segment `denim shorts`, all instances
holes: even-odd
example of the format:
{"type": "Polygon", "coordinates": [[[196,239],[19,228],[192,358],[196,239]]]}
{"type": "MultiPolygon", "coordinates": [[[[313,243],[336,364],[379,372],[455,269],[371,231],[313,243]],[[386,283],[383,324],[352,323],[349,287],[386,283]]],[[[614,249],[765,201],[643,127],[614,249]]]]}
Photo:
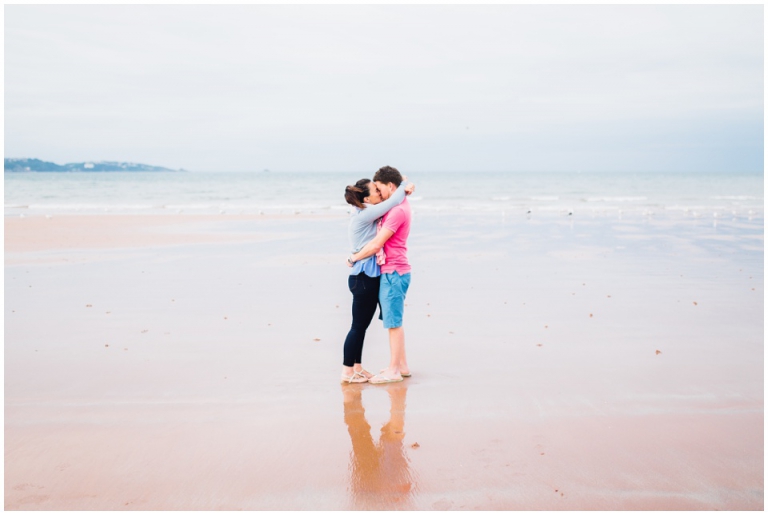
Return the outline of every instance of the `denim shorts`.
{"type": "Polygon", "coordinates": [[[383,324],[385,328],[397,328],[403,325],[404,302],[410,283],[411,276],[410,272],[402,275],[397,272],[381,274],[379,296],[383,324]]]}

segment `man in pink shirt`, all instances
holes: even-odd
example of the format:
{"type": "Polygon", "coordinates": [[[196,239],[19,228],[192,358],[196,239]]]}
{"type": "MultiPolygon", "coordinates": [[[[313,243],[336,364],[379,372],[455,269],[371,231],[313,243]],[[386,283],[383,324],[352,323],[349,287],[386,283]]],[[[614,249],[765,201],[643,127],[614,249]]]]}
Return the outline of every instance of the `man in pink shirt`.
{"type": "MultiPolygon", "coordinates": [[[[381,266],[381,275],[379,299],[384,327],[389,329],[389,336],[391,357],[389,367],[368,380],[374,384],[379,384],[402,381],[404,377],[410,377],[410,371],[406,361],[403,322],[404,301],[410,283],[411,269],[407,257],[407,241],[411,224],[411,210],[407,199],[400,204],[391,209],[382,219],[381,225],[376,237],[358,252],[350,257],[351,262],[358,261],[376,253],[383,248],[386,260],[381,266]]],[[[394,193],[404,178],[397,169],[386,166],[377,171],[373,178],[384,201],[394,193]]]]}

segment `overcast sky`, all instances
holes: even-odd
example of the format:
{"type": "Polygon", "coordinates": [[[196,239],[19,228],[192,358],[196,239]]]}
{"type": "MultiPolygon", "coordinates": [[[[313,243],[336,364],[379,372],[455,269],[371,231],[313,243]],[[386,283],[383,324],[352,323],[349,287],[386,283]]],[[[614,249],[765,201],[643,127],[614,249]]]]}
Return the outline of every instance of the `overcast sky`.
{"type": "Polygon", "coordinates": [[[192,170],[365,171],[387,164],[409,171],[457,170],[734,171],[763,172],[763,5],[601,6],[406,6],[388,5],[286,6],[252,5],[231,6],[5,5],[5,157],[35,157],[60,163],[93,160],[131,161],[192,170]]]}

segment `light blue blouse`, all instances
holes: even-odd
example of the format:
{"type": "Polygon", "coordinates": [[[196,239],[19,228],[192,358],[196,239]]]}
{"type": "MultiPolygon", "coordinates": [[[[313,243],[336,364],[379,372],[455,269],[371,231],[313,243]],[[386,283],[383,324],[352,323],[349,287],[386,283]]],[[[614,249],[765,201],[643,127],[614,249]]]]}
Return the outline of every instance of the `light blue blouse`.
{"type": "MultiPolygon", "coordinates": [[[[376,236],[378,219],[394,207],[402,203],[406,196],[404,188],[408,183],[404,180],[394,193],[386,200],[376,205],[366,204],[365,209],[355,208],[356,212],[352,214],[349,226],[349,239],[354,253],[359,251],[376,236]]],[[[351,267],[350,275],[356,275],[362,272],[371,277],[377,277],[381,274],[380,267],[376,262],[376,256],[374,255],[365,259],[358,261],[351,267]]]]}

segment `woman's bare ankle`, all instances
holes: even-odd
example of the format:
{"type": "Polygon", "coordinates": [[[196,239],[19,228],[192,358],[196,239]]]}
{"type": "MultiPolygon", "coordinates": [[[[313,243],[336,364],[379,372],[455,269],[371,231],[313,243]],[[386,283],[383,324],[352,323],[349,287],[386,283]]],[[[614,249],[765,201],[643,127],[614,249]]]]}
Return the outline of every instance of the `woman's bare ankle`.
{"type": "Polygon", "coordinates": [[[374,375],[364,369],[361,364],[355,364],[354,371],[361,374],[367,378],[369,378],[370,379],[374,375]]]}

